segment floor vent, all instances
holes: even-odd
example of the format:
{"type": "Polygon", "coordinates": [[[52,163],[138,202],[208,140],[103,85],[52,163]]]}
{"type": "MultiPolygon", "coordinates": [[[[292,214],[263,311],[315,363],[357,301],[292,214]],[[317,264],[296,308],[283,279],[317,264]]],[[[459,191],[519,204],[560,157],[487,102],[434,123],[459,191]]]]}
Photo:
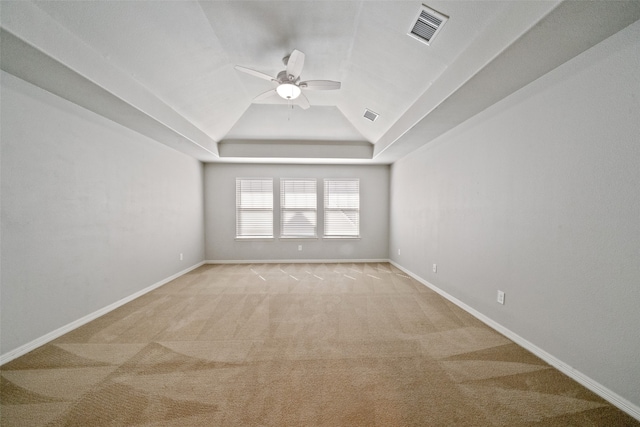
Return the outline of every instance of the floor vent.
{"type": "Polygon", "coordinates": [[[433,40],[440,31],[445,23],[449,18],[423,5],[416,18],[409,33],[408,34],[414,38],[428,45],[430,45],[433,40]]]}
{"type": "Polygon", "coordinates": [[[364,119],[365,118],[373,122],[379,117],[379,114],[376,113],[368,109],[365,109],[364,115],[364,119]]]}

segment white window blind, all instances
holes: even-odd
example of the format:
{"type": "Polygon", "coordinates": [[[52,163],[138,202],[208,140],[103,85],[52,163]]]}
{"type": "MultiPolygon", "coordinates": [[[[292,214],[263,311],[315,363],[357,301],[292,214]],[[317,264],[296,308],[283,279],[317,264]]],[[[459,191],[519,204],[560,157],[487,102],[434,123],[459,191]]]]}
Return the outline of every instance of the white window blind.
{"type": "Polygon", "coordinates": [[[273,237],[273,179],[250,179],[236,178],[236,237],[256,237],[260,238],[273,237]]]}
{"type": "Polygon", "coordinates": [[[281,211],[281,237],[317,237],[317,184],[315,179],[281,179],[281,201],[280,205],[281,211]]]}
{"type": "Polygon", "coordinates": [[[359,179],[324,179],[324,237],[359,237],[359,179]]]}

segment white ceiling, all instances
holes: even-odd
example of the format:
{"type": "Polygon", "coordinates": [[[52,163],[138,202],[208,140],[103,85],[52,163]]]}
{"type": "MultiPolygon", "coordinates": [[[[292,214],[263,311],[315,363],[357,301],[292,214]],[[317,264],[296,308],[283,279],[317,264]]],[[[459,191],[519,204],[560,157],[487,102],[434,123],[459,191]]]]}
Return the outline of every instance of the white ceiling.
{"type": "Polygon", "coordinates": [[[429,47],[407,35],[423,2],[417,1],[96,1],[0,1],[2,22],[2,69],[203,161],[391,163],[640,18],[640,1],[426,1],[427,5],[450,18],[429,47]],[[343,82],[338,91],[305,91],[312,106],[307,111],[284,102],[252,104],[252,98],[274,87],[272,83],[234,70],[237,64],[274,76],[285,67],[281,59],[295,48],[307,54],[301,80],[327,79],[343,82]],[[366,107],[381,115],[374,123],[362,118],[366,107]]]}

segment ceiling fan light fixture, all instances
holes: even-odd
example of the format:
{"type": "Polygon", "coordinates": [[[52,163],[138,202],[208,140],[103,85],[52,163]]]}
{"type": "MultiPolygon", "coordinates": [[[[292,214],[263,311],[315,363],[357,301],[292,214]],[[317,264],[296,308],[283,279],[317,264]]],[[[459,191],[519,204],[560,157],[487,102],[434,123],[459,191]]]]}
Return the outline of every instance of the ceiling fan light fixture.
{"type": "Polygon", "coordinates": [[[293,84],[287,83],[281,83],[276,89],[277,94],[284,99],[290,100],[295,99],[301,94],[301,89],[297,86],[293,84]]]}
{"type": "Polygon", "coordinates": [[[316,80],[300,81],[300,75],[303,69],[305,57],[304,53],[294,49],[292,53],[283,60],[286,65],[286,69],[279,72],[276,78],[262,72],[238,65],[235,66],[235,69],[242,72],[278,84],[275,88],[261,94],[254,98],[253,102],[258,102],[278,96],[282,99],[289,101],[296,100],[289,104],[294,104],[305,110],[310,107],[309,101],[306,96],[302,93],[302,89],[309,90],[336,90],[341,88],[341,83],[336,81],[324,80],[316,80]]]}

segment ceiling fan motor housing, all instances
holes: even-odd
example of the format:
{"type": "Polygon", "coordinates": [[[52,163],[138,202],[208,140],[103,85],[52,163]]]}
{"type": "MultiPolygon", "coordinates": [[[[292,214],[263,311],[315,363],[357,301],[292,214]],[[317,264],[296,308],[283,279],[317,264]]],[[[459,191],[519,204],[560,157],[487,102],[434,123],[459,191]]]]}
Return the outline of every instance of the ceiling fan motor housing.
{"type": "Polygon", "coordinates": [[[284,71],[279,72],[277,76],[277,80],[281,83],[288,83],[297,84],[297,83],[300,79],[300,77],[295,78],[294,76],[288,75],[286,70],[282,70],[284,71]]]}

